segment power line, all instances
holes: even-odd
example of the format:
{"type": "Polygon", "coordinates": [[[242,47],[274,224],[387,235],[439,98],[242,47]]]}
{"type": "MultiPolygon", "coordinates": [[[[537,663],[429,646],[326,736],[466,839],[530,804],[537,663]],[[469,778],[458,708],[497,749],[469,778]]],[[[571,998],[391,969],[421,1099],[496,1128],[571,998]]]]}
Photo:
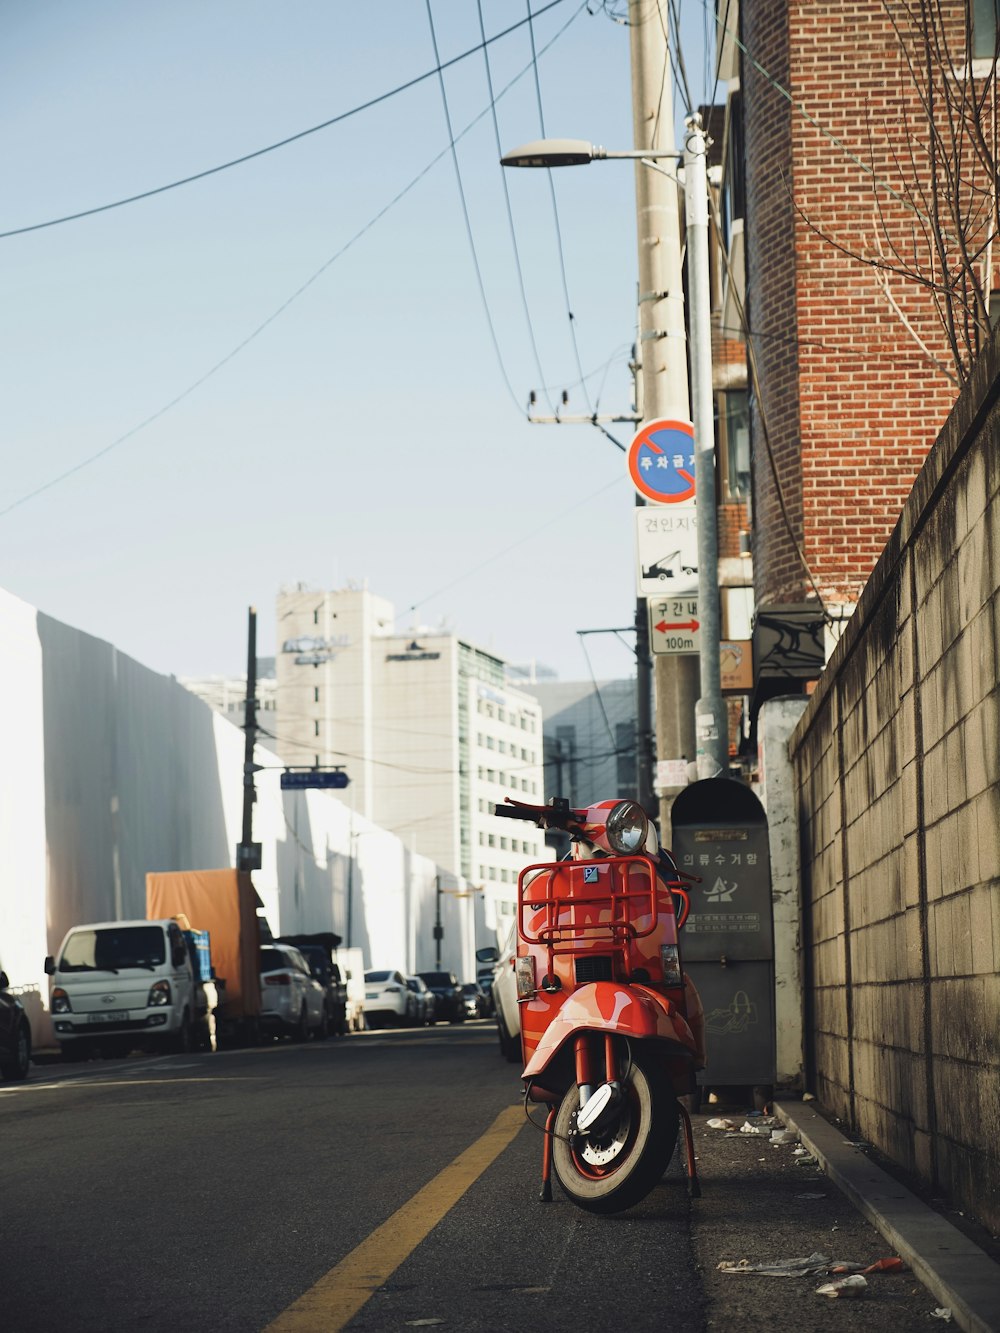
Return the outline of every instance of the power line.
{"type": "Polygon", "coordinates": [[[451,589],[518,547],[529,541],[552,525],[600,496],[613,487],[623,483],[624,478],[616,478],[615,480],[561,512],[535,528],[523,537],[512,543],[435,591],[410,605],[397,615],[396,620],[412,612],[451,589]]]}
{"type": "Polygon", "coordinates": [[[539,9],[479,44],[399,85],[327,120],[245,154],[212,167],[118,200],[44,221],[0,232],[0,239],[21,235],[78,220],[125,206],[209,177],[268,154],[340,123],[407,91],[496,42],[564,1],[550,0],[539,9]]]}
{"type": "MultiPolygon", "coordinates": [[[[430,0],[424,0],[435,59],[438,64],[438,79],[446,125],[450,142],[449,146],[455,173],[462,213],[480,297],[494,352],[504,384],[514,404],[523,415],[527,416],[527,409],[521,407],[505,366],[489,304],[477,251],[466,197],[452,124],[443,72],[441,65],[435,28],[430,0]]],[[[491,107],[495,104],[491,94],[491,107]]]]}
{"type": "MultiPolygon", "coordinates": [[[[506,172],[501,165],[499,171],[503,189],[509,228],[520,295],[525,317],[530,345],[541,384],[546,395],[550,410],[554,413],[554,406],[544,385],[545,377],[542,367],[527,297],[524,275],[520,256],[506,172]]],[[[485,68],[498,161],[503,155],[503,151],[496,108],[489,52],[485,45],[483,49],[485,68]]],[[[485,32],[482,0],[477,0],[477,7],[481,37],[485,40],[485,32]]]]}
{"type": "MultiPolygon", "coordinates": [[[[102,448],[0,509],[0,519],[22,504],[26,503],[107,455],[164,416],[217,374],[274,322],[393,208],[454,148],[450,144],[433,157],[425,167],[269,315],[231,350],[204,373],[157,410],[102,448]]],[[[543,53],[552,47],[586,7],[586,0],[543,47],[543,53]]],[[[527,65],[507,83],[497,96],[497,100],[507,94],[528,72],[531,66],[527,65]]],[[[456,143],[472,130],[489,112],[488,106],[469,122],[456,138],[456,143]]]]}
{"type": "MultiPolygon", "coordinates": [[[[577,373],[589,412],[596,416],[587,387],[581,360],[575,326],[575,319],[569,294],[564,251],[554,179],[551,168],[546,168],[554,220],[561,279],[577,373]]],[[[533,17],[528,0],[528,27],[532,53],[531,67],[533,71],[540,130],[542,139],[546,138],[544,112],[533,23],[533,17]]]]}

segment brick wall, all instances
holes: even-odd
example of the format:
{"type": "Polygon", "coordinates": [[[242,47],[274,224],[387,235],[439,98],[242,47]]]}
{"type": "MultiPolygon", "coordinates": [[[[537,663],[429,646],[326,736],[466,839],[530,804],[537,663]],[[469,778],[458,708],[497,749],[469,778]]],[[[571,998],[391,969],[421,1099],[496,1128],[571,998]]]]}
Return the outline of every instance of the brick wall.
{"type": "Polygon", "coordinates": [[[1000,342],[994,337],[931,451],[850,622],[789,744],[800,795],[807,1038],[812,1086],[823,1103],[884,1152],[996,1231],[1000,1224],[1000,932],[1000,564],[1000,342]]]}
{"type": "MultiPolygon", "coordinates": [[[[907,142],[929,138],[901,51],[881,0],[743,0],[744,41],[751,54],[819,124],[813,124],[744,59],[743,78],[747,153],[747,301],[762,388],[752,421],[754,457],[755,575],[758,602],[798,601],[813,594],[777,498],[776,469],[791,527],[825,601],[852,604],[866,581],[958,390],[931,358],[950,368],[951,356],[927,286],[892,277],[889,289],[901,315],[879,287],[876,270],[842,253],[839,247],[873,258],[893,243],[911,257],[916,214],[886,191],[873,189],[871,173],[900,189],[907,178],[929,183],[929,167],[919,148],[911,161],[907,142]],[[766,425],[774,463],[764,445],[766,425]]],[[[915,266],[927,272],[928,261],[918,254],[915,266]]],[[[961,0],[944,0],[957,13],[961,0]]]]}
{"type": "MultiPolygon", "coordinates": [[[[765,442],[765,423],[795,537],[802,540],[802,482],[799,419],[798,359],[795,335],[796,272],[794,218],[782,184],[792,161],[792,126],[789,106],[744,58],[742,80],[745,125],[746,209],[746,313],[751,330],[760,394],[752,394],[751,437],[753,453],[754,577],[758,601],[800,601],[804,594],[802,569],[778,503],[765,442]]],[[[742,39],[752,55],[784,87],[790,82],[789,35],[785,0],[741,0],[742,39]]]]}

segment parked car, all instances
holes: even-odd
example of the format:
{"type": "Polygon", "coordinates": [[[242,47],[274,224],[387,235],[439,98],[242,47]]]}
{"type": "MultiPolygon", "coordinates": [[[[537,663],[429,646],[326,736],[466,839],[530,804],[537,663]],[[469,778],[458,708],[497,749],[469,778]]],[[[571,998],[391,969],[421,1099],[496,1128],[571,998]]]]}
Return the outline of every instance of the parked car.
{"type": "Polygon", "coordinates": [[[516,954],[516,926],[512,925],[503,949],[482,949],[477,952],[477,961],[495,960],[491,990],[500,1050],[503,1057],[512,1063],[519,1063],[522,1059],[520,1020],[514,966],[516,954]]]}
{"type": "Polygon", "coordinates": [[[426,971],[418,974],[437,997],[435,1021],[446,1021],[457,1023],[465,1020],[466,1013],[461,987],[453,972],[437,971],[426,971]]]}
{"type": "Polygon", "coordinates": [[[464,983],[461,987],[466,1018],[476,1019],[487,1017],[487,1002],[485,994],[477,982],[464,983]]]}
{"type": "Polygon", "coordinates": [[[304,1042],[311,1033],[319,1040],[325,1040],[329,1033],[325,990],[313,975],[305,958],[296,947],[285,944],[264,945],[260,950],[261,1026],[264,1031],[275,1036],[289,1035],[293,1041],[304,1042]]]}
{"type": "Polygon", "coordinates": [[[289,944],[295,947],[305,960],[312,975],[324,989],[328,1030],[335,1035],[342,1035],[348,1030],[347,1009],[347,987],[337,963],[332,960],[331,948],[335,946],[324,941],[340,938],[331,934],[326,937],[302,935],[284,937],[274,942],[279,945],[289,944]]]}
{"type": "Polygon", "coordinates": [[[31,1055],[31,1032],[28,1017],[19,998],[9,992],[10,981],[6,972],[0,970],[0,1078],[18,1081],[26,1079],[29,1070],[31,1055]]]}
{"type": "Polygon", "coordinates": [[[368,1028],[376,1028],[389,1025],[401,1026],[413,1023],[417,1008],[416,996],[409,988],[404,974],[398,970],[370,970],[365,972],[365,1015],[368,1028]]]}
{"type": "Polygon", "coordinates": [[[480,964],[477,968],[476,980],[483,993],[486,1004],[485,1017],[491,1017],[495,1014],[492,996],[492,985],[494,964],[480,964]]]}
{"type": "Polygon", "coordinates": [[[406,985],[416,998],[417,1006],[413,1021],[418,1026],[432,1025],[435,1021],[436,997],[419,976],[406,976],[406,985]]]}

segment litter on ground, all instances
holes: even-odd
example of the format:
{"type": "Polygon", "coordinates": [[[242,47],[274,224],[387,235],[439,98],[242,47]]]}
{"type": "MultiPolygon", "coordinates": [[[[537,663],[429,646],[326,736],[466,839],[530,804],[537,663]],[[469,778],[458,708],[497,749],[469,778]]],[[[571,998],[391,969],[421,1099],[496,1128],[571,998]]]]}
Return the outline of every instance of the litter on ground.
{"type": "MultiPolygon", "coordinates": [[[[906,1267],[898,1256],[882,1258],[868,1265],[852,1261],[835,1260],[820,1252],[814,1252],[808,1256],[753,1263],[747,1259],[718,1262],[717,1269],[724,1272],[784,1277],[831,1276],[839,1279],[853,1277],[855,1290],[847,1294],[856,1295],[868,1285],[861,1275],[879,1272],[900,1272],[906,1267]]],[[[835,1295],[842,1293],[830,1291],[822,1294],[835,1295]]]]}
{"type": "Polygon", "coordinates": [[[816,1289],[817,1294],[835,1298],[859,1297],[865,1295],[869,1289],[866,1279],[858,1273],[822,1285],[816,1289]]]}

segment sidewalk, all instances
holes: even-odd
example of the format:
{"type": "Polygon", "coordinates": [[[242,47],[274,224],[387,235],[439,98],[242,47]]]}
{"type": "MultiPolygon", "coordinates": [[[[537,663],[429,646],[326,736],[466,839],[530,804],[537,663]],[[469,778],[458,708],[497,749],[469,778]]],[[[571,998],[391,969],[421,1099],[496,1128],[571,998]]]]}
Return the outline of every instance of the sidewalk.
{"type": "Polygon", "coordinates": [[[808,1103],[776,1102],[774,1112],[785,1125],[797,1131],[802,1143],[819,1162],[828,1178],[886,1239],[890,1251],[900,1256],[941,1305],[951,1310],[955,1325],[971,1333],[998,1333],[1000,1329],[1000,1265],[952,1225],[874,1163],[808,1103]]]}

